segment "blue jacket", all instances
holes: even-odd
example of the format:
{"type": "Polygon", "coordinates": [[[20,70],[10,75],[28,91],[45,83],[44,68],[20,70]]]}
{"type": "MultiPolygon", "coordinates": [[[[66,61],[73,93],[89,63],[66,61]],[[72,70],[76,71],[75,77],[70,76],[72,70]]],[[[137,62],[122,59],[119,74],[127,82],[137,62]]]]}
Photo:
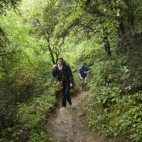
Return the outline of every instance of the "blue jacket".
{"type": "Polygon", "coordinates": [[[87,66],[83,65],[80,67],[79,66],[78,73],[80,73],[82,78],[85,78],[87,75],[87,71],[89,70],[87,66]]]}

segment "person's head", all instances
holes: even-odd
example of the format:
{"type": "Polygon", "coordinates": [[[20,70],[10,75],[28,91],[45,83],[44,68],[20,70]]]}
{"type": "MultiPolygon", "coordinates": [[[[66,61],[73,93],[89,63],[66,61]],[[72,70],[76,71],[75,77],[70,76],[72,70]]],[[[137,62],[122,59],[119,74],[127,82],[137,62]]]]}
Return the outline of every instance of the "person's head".
{"type": "Polygon", "coordinates": [[[83,68],[85,65],[82,61],[81,67],[83,68]]]}
{"type": "Polygon", "coordinates": [[[60,57],[57,59],[57,63],[61,66],[62,66],[64,61],[62,57],[60,57]]]}

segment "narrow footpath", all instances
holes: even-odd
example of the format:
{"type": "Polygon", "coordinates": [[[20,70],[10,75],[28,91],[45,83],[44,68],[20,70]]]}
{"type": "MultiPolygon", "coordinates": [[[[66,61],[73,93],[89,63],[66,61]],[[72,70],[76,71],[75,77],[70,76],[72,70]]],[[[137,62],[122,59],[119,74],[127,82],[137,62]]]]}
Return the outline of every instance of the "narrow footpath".
{"type": "Polygon", "coordinates": [[[81,107],[81,102],[87,98],[88,92],[86,91],[84,91],[79,93],[75,96],[72,96],[72,106],[67,105],[67,107],[65,108],[59,108],[61,100],[57,100],[60,101],[59,104],[54,113],[50,114],[50,116],[48,117],[46,129],[47,129],[47,135],[53,138],[53,139],[50,140],[50,142],[107,142],[103,136],[97,133],[93,134],[92,134],[90,129],[87,127],[86,118],[86,114],[81,107]]]}

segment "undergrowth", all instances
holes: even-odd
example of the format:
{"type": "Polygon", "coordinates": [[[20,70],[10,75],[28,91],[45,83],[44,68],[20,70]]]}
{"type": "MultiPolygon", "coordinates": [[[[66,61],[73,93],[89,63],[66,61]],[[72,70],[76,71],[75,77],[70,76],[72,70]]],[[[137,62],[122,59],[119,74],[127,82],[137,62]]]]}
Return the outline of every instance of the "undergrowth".
{"type": "Polygon", "coordinates": [[[117,142],[123,141],[128,142],[140,142],[142,139],[142,91],[141,89],[142,85],[141,80],[142,82],[142,77],[140,71],[142,73],[141,62],[138,58],[134,57],[128,59],[128,57],[122,57],[121,60],[114,56],[106,59],[96,61],[96,62],[91,68],[91,73],[89,81],[90,90],[88,99],[86,101],[85,105],[85,109],[87,112],[87,117],[88,125],[93,128],[98,129],[99,131],[107,136],[111,136],[117,142]],[[133,65],[137,63],[137,69],[133,65]]]}
{"type": "Polygon", "coordinates": [[[48,114],[48,112],[52,110],[54,108],[56,101],[55,95],[50,95],[55,93],[53,91],[52,89],[52,93],[50,89],[50,93],[47,91],[46,91],[38,97],[33,99],[30,103],[19,103],[17,109],[17,113],[15,119],[16,124],[15,124],[11,127],[2,130],[3,136],[5,136],[0,139],[1,142],[5,141],[6,142],[10,141],[13,142],[19,141],[36,142],[34,141],[43,142],[43,141],[45,142],[49,140],[50,138],[47,136],[46,131],[46,118],[48,114]],[[6,133],[9,133],[9,137],[7,138],[5,137],[6,133]]]}

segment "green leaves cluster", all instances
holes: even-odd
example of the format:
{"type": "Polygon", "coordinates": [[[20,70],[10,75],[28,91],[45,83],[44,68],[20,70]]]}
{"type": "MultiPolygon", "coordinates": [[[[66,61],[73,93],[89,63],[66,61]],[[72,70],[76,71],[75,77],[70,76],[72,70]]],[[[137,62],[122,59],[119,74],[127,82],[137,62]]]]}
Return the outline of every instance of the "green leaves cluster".
{"type": "MultiPolygon", "coordinates": [[[[90,83],[90,94],[88,99],[86,102],[86,108],[85,108],[88,113],[87,120],[88,118],[88,123],[90,127],[96,128],[103,133],[108,135],[113,136],[114,140],[117,141],[133,141],[140,142],[142,138],[141,135],[142,127],[141,123],[142,123],[141,117],[142,115],[141,106],[142,108],[141,102],[142,96],[141,98],[141,93],[142,93],[140,89],[137,89],[139,83],[139,79],[141,78],[142,79],[140,74],[136,77],[135,75],[135,82],[132,74],[133,74],[132,70],[136,68],[134,67],[129,65],[128,61],[126,60],[127,58],[122,57],[123,59],[121,60],[116,57],[118,56],[113,56],[109,58],[107,58],[107,61],[101,61],[97,60],[91,69],[92,69],[90,83]],[[137,83],[137,88],[136,86],[137,83]]],[[[138,69],[141,69],[141,62],[137,63],[138,67],[135,71],[135,73],[139,73],[138,69]]]]}
{"type": "Polygon", "coordinates": [[[50,94],[54,94],[54,92],[48,91],[46,91],[38,97],[34,99],[28,103],[19,103],[18,106],[18,110],[16,115],[15,116],[16,122],[14,126],[7,128],[2,130],[2,133],[0,141],[2,141],[5,139],[5,141],[9,141],[12,140],[15,142],[17,142],[21,140],[30,142],[37,141],[41,142],[46,141],[47,141],[51,138],[47,137],[45,125],[46,127],[46,118],[48,114],[49,111],[54,108],[55,102],[56,104],[56,99],[54,95],[48,95],[50,94]],[[5,138],[6,132],[7,133],[9,133],[9,137],[5,138]]]}

